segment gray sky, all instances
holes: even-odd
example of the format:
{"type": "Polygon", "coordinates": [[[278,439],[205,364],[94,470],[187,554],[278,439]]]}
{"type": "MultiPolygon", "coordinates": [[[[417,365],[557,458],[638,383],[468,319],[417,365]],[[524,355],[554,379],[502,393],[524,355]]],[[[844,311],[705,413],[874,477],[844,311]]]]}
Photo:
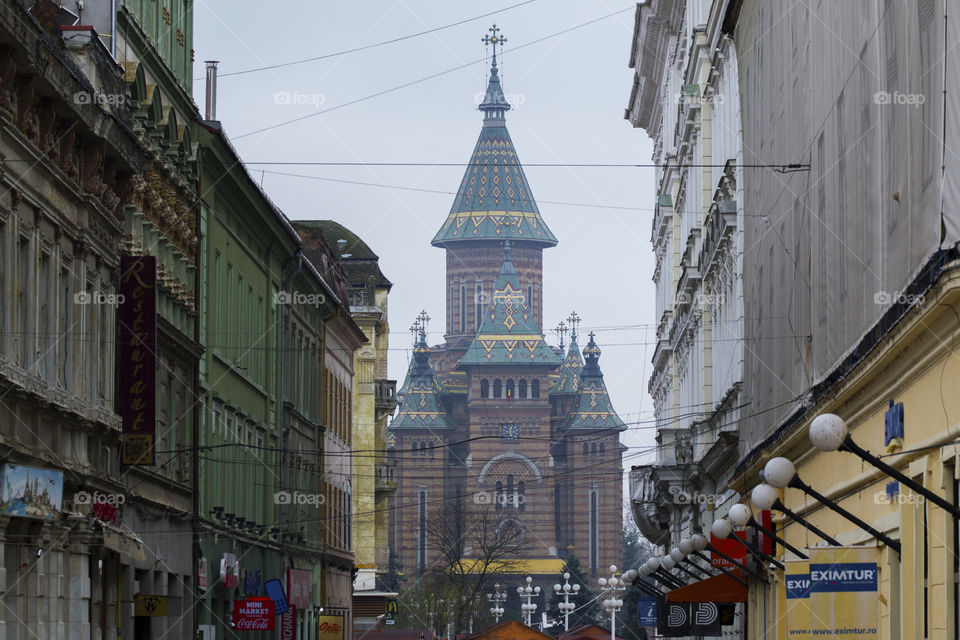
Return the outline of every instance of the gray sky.
{"type": "MultiPolygon", "coordinates": [[[[521,0],[497,0],[491,3],[426,1],[316,2],[293,0],[270,6],[270,11],[248,10],[249,5],[223,0],[202,0],[195,5],[195,100],[203,105],[203,60],[220,60],[217,116],[245,161],[467,162],[479,133],[482,117],[476,106],[485,87],[488,67],[482,38],[494,20],[508,40],[500,64],[504,90],[513,106],[506,121],[522,163],[649,163],[652,145],[643,130],[634,130],[623,117],[633,79],[628,63],[635,3],[628,0],[535,0],[492,16],[426,35],[346,55],[256,73],[228,76],[233,72],[324,55],[412,34],[520,4],[521,0]],[[323,114],[317,113],[470,62],[465,68],[323,114]],[[615,12],[620,14],[515,51],[516,47],[615,12]],[[242,136],[270,125],[310,114],[318,115],[267,132],[242,136]]],[[[646,390],[655,339],[653,257],[649,240],[655,189],[652,168],[526,167],[526,173],[544,218],[560,242],[544,252],[544,326],[549,342],[557,343],[553,328],[574,309],[582,316],[581,334],[594,330],[603,353],[600,362],[616,410],[631,427],[621,438],[632,449],[624,457],[625,468],[651,458],[635,449],[653,445],[652,404],[646,390]],[[638,208],[633,210],[599,208],[600,204],[638,208]],[[576,203],[580,206],[551,205],[545,201],[576,203]]],[[[250,172],[291,219],[334,219],[360,235],[381,258],[381,268],[394,283],[389,302],[391,334],[390,377],[402,381],[410,355],[409,327],[422,307],[432,316],[430,344],[442,342],[444,307],[444,251],[429,245],[452,205],[453,196],[357,185],[278,175],[282,173],[456,192],[464,167],[339,167],[250,165],[250,172]]]]}

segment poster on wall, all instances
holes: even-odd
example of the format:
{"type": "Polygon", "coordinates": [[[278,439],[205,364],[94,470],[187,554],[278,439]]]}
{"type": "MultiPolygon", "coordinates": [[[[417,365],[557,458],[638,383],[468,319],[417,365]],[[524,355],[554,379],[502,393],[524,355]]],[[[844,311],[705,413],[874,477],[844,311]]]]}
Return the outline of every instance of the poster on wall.
{"type": "Polygon", "coordinates": [[[810,627],[810,564],[808,560],[786,560],[785,564],[783,588],[784,592],[785,611],[784,615],[787,637],[798,640],[806,640],[811,638],[810,627]]]}
{"type": "Polygon", "coordinates": [[[848,638],[860,640],[874,640],[879,638],[879,549],[875,547],[812,548],[809,564],[809,610],[811,635],[828,635],[833,638],[848,638]]]}
{"type": "Polygon", "coordinates": [[[311,573],[307,570],[288,568],[287,590],[287,594],[290,604],[300,609],[308,609],[310,606],[311,594],[311,573]]]}
{"type": "Polygon", "coordinates": [[[2,484],[2,501],[0,501],[0,513],[13,516],[51,520],[59,519],[62,506],[63,472],[13,464],[8,464],[0,466],[0,484],[2,484]]]}
{"type": "Polygon", "coordinates": [[[120,382],[117,407],[122,420],[121,463],[125,465],[154,465],[156,461],[155,439],[156,435],[157,308],[157,269],[155,256],[125,256],[121,257],[118,342],[118,378],[120,382]]]}

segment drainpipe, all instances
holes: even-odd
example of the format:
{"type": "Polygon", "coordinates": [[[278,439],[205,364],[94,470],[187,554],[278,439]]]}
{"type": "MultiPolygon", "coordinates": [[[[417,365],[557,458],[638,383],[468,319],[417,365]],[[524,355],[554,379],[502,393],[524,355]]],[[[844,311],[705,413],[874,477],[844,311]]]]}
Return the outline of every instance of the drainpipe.
{"type": "MultiPolygon", "coordinates": [[[[284,472],[286,443],[285,438],[285,362],[286,358],[285,343],[285,333],[286,302],[281,303],[280,324],[280,366],[279,379],[280,427],[281,442],[280,453],[279,484],[279,491],[284,491],[284,472]]],[[[296,262],[296,268],[287,276],[283,280],[281,286],[281,296],[285,291],[288,284],[302,269],[303,263],[303,254],[302,249],[299,245],[294,255],[290,260],[285,262],[281,269],[281,275],[285,272],[291,262],[296,262]]],[[[284,541],[284,506],[281,502],[279,506],[279,515],[280,525],[279,542],[282,560],[281,574],[286,567],[286,560],[283,549],[284,541]]]]}
{"type": "MultiPolygon", "coordinates": [[[[194,591],[198,605],[200,605],[199,560],[202,556],[200,537],[200,468],[199,464],[200,442],[200,401],[193,402],[193,418],[192,433],[193,455],[191,472],[193,489],[193,536],[192,573],[194,577],[194,591]]],[[[194,255],[195,273],[194,291],[195,319],[194,341],[197,346],[201,344],[201,286],[203,273],[201,273],[202,255],[201,203],[202,197],[202,166],[198,174],[197,187],[197,198],[195,208],[195,221],[197,248],[194,255]]],[[[197,360],[194,370],[194,398],[201,399],[200,359],[204,357],[202,353],[197,360]]],[[[193,628],[197,629],[200,607],[195,607],[193,617],[193,628]]]]}

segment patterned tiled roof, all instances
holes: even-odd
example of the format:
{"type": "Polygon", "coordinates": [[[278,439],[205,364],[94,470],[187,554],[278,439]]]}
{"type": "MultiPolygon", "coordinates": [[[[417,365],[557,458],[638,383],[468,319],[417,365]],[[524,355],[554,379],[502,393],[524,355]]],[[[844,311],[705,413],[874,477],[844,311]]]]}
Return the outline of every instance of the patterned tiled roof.
{"type": "Polygon", "coordinates": [[[557,240],[542,219],[505,123],[503,115],[510,107],[503,95],[496,65],[494,61],[484,101],[479,107],[485,114],[483,127],[448,217],[431,243],[435,246],[444,246],[447,242],[501,239],[509,235],[516,241],[536,242],[544,246],[555,246],[557,240]]]}
{"type": "Polygon", "coordinates": [[[525,296],[510,259],[510,240],[505,241],[505,260],[500,274],[495,284],[489,305],[485,309],[480,329],[469,347],[457,366],[471,365],[537,364],[555,367],[561,365],[561,360],[546,343],[525,300],[525,296]]]}
{"type": "Polygon", "coordinates": [[[407,378],[402,386],[404,392],[398,414],[389,425],[390,430],[403,429],[452,429],[456,427],[442,409],[437,399],[437,390],[433,372],[429,363],[429,350],[422,336],[414,348],[413,363],[408,371],[407,378]]]}
{"type": "Polygon", "coordinates": [[[619,431],[625,430],[626,426],[613,409],[598,362],[600,351],[591,332],[589,344],[582,350],[585,361],[580,377],[580,387],[573,409],[561,423],[559,429],[615,429],[619,431]]]}
{"type": "Polygon", "coordinates": [[[551,390],[550,394],[574,394],[579,390],[580,384],[580,377],[583,366],[583,362],[577,342],[576,337],[576,333],[573,333],[567,354],[558,372],[558,380],[551,390]]]}

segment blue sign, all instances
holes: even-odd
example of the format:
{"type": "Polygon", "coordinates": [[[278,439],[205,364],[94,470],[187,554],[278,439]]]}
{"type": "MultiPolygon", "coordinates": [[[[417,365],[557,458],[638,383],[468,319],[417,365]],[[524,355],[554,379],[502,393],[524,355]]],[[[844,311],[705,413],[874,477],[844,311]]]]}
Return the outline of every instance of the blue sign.
{"type": "Polygon", "coordinates": [[[876,592],[878,588],[878,571],[876,563],[835,563],[831,564],[810,564],[810,593],[859,592],[876,592]]]}
{"type": "Polygon", "coordinates": [[[256,596],[260,595],[261,575],[261,569],[254,570],[248,570],[245,572],[244,593],[249,596],[256,596]]]}
{"type": "Polygon", "coordinates": [[[650,597],[645,597],[641,598],[637,598],[637,606],[639,626],[644,627],[654,627],[657,625],[656,608],[656,598],[650,597]]]}
{"type": "Polygon", "coordinates": [[[264,585],[264,589],[267,596],[274,601],[276,614],[283,614],[289,610],[289,605],[281,580],[277,579],[270,579],[264,585]]]}
{"type": "Polygon", "coordinates": [[[790,574],[786,575],[786,599],[805,599],[809,597],[811,582],[809,573],[804,574],[790,574]]]}

